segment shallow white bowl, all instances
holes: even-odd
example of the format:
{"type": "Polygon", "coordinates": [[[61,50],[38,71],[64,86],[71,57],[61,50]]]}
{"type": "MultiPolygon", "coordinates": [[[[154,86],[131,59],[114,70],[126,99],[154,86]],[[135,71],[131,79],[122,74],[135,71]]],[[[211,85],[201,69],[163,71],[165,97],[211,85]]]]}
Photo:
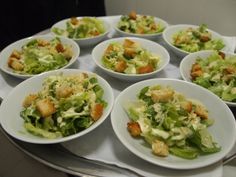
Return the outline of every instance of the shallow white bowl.
{"type": "Polygon", "coordinates": [[[165,68],[169,62],[170,58],[169,54],[165,48],[158,44],[152,41],[146,39],[131,37],[119,37],[121,38],[116,38],[107,40],[99,44],[93,49],[92,53],[92,57],[97,66],[103,70],[103,71],[112,76],[119,79],[127,81],[137,81],[153,77],[159,72],[165,68]],[[140,74],[128,74],[116,72],[111,70],[104,67],[102,63],[102,55],[103,57],[105,51],[109,45],[110,44],[115,42],[122,43],[125,39],[129,39],[139,43],[142,47],[146,49],[155,55],[159,56],[160,58],[159,68],[156,70],[150,73],[140,74]]]}
{"type": "MultiPolygon", "coordinates": [[[[6,73],[11,75],[22,79],[26,79],[35,75],[27,74],[23,74],[15,73],[13,69],[8,66],[8,59],[11,54],[14,51],[12,50],[16,50],[20,51],[22,48],[22,46],[26,44],[30,41],[34,39],[41,39],[50,40],[55,38],[55,36],[49,35],[36,35],[38,36],[34,36],[22,39],[15,42],[9,45],[0,52],[0,69],[6,73]]],[[[73,40],[62,37],[60,37],[62,44],[66,44],[72,47],[73,56],[69,62],[68,64],[61,68],[59,69],[67,68],[71,66],[78,58],[80,53],[80,49],[79,47],[73,40]]]]}
{"type": "MultiPolygon", "coordinates": [[[[103,22],[105,29],[105,33],[99,35],[94,37],[86,38],[70,38],[73,40],[78,43],[79,46],[82,47],[87,47],[92,46],[100,42],[105,39],[110,31],[110,24],[103,19],[104,18],[97,17],[97,19],[101,20],[103,22]]],[[[51,28],[51,34],[58,36],[60,36],[52,32],[52,28],[56,27],[59,28],[64,29],[65,31],[66,27],[66,22],[71,19],[70,18],[66,19],[65,19],[58,22],[54,24],[51,28]]],[[[80,19],[84,17],[82,17],[77,17],[77,19],[80,19]]]]}
{"type": "Polygon", "coordinates": [[[144,160],[160,166],[165,167],[176,169],[192,169],[197,168],[204,167],[219,161],[227,155],[233,147],[235,143],[236,139],[236,125],[234,117],[232,113],[226,104],[220,99],[215,95],[206,89],[194,84],[184,81],[173,79],[150,79],[134,84],[122,91],[116,99],[111,115],[111,121],[113,129],[117,136],[124,146],[130,150],[130,151],[144,160]],[[165,158],[156,156],[152,152],[151,148],[144,145],[144,140],[137,138],[133,138],[130,134],[127,129],[127,124],[130,120],[126,112],[123,107],[125,103],[129,100],[137,100],[137,95],[141,89],[147,86],[156,85],[162,85],[169,86],[178,92],[184,94],[187,98],[191,98],[199,101],[204,104],[209,111],[209,117],[215,120],[214,124],[210,127],[208,129],[211,134],[216,142],[218,142],[221,147],[221,151],[210,155],[200,156],[196,159],[190,160],[184,159],[171,155],[165,158]]]}
{"type": "MultiPolygon", "coordinates": [[[[138,34],[125,32],[121,30],[117,27],[118,25],[119,20],[120,22],[120,18],[121,16],[117,17],[113,22],[113,27],[120,36],[127,37],[136,37],[143,38],[155,41],[156,40],[160,40],[161,36],[162,36],[163,32],[161,32],[154,34],[138,34]]],[[[168,27],[168,23],[162,19],[157,17],[154,17],[156,23],[161,23],[164,28],[167,28],[168,27]]]]}
{"type": "Polygon", "coordinates": [[[94,123],[88,128],[76,134],[65,137],[53,139],[48,139],[33,135],[26,130],[23,125],[24,121],[20,116],[20,113],[23,108],[22,103],[25,97],[31,93],[35,93],[42,89],[42,85],[43,79],[51,75],[54,75],[62,73],[65,75],[69,75],[83,72],[90,75],[95,73],[80,70],[72,69],[65,69],[61,70],[53,71],[41,74],[26,80],[21,83],[15,87],[3,101],[0,107],[0,115],[2,115],[0,118],[0,122],[4,130],[9,134],[15,138],[22,141],[31,143],[42,144],[47,144],[58,143],[68,141],[79,137],[88,133],[93,130],[97,127],[107,118],[111,111],[113,105],[114,99],[113,92],[111,86],[101,77],[95,74],[98,80],[99,85],[104,89],[104,94],[103,99],[108,103],[106,108],[104,110],[103,114],[99,120],[94,123]]]}
{"type": "MultiPolygon", "coordinates": [[[[191,70],[192,66],[195,62],[197,58],[198,57],[202,57],[200,58],[205,59],[209,56],[215,51],[211,50],[204,50],[206,51],[201,51],[193,53],[190,54],[183,58],[180,64],[180,72],[182,77],[185,81],[192,82],[190,72],[191,74],[191,70]]],[[[225,101],[225,103],[229,106],[236,107],[236,103],[234,102],[225,101]]],[[[223,52],[227,55],[225,56],[236,56],[236,54],[223,52]]]]}
{"type": "MultiPolygon", "coordinates": [[[[178,56],[181,57],[183,57],[191,53],[186,51],[180,49],[173,45],[173,35],[177,33],[182,30],[184,30],[190,27],[195,28],[199,27],[200,26],[184,24],[180,24],[178,25],[173,25],[166,28],[163,33],[163,38],[164,40],[172,51],[178,56]]],[[[225,47],[221,51],[226,50],[230,47],[227,46],[229,45],[220,34],[209,29],[208,30],[212,35],[212,39],[222,39],[225,45],[225,47]]]]}

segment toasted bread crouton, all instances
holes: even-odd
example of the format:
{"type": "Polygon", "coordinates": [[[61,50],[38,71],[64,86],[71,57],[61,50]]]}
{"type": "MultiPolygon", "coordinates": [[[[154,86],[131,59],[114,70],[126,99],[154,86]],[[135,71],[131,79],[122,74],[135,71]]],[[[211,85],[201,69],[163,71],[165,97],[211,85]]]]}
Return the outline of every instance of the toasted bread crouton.
{"type": "Polygon", "coordinates": [[[129,18],[135,20],[136,20],[137,16],[136,12],[135,11],[131,11],[129,14],[129,18]]]}
{"type": "Polygon", "coordinates": [[[123,47],[126,48],[130,48],[134,46],[135,42],[129,39],[125,39],[123,43],[123,47]]]}
{"type": "Polygon", "coordinates": [[[192,80],[194,80],[198,77],[202,76],[203,75],[203,71],[202,70],[199,70],[195,71],[190,73],[192,74],[190,74],[192,78],[192,80]]]}
{"type": "Polygon", "coordinates": [[[152,65],[145,65],[147,66],[139,67],[138,69],[138,73],[141,74],[149,73],[154,71],[154,69],[152,65]]]}
{"type": "Polygon", "coordinates": [[[93,36],[97,36],[101,33],[97,30],[93,30],[95,31],[91,31],[90,34],[93,36]]]}
{"type": "Polygon", "coordinates": [[[130,133],[133,137],[137,137],[140,136],[141,132],[142,133],[140,126],[138,122],[128,122],[127,124],[127,128],[130,133]]]}
{"type": "Polygon", "coordinates": [[[153,31],[157,30],[158,26],[154,23],[150,24],[150,26],[151,30],[155,30],[153,31]]]}
{"type": "Polygon", "coordinates": [[[154,142],[153,140],[152,147],[153,153],[156,155],[164,157],[168,156],[169,152],[169,148],[168,147],[164,142],[159,140],[155,140],[154,142]]]}
{"type": "Polygon", "coordinates": [[[21,53],[19,51],[15,50],[11,53],[10,57],[17,58],[15,59],[20,59],[21,57],[21,53]]]}
{"type": "Polygon", "coordinates": [[[135,57],[137,53],[135,49],[136,48],[125,48],[124,51],[124,56],[128,58],[134,58],[135,57]]]}
{"type": "Polygon", "coordinates": [[[79,20],[75,17],[71,17],[71,19],[70,20],[73,25],[77,25],[79,22],[79,20]]]}
{"type": "Polygon", "coordinates": [[[113,44],[109,44],[105,51],[105,55],[109,55],[113,50],[114,52],[114,45],[113,44]]]}
{"type": "Polygon", "coordinates": [[[209,34],[202,34],[200,37],[200,41],[202,42],[206,42],[210,40],[211,40],[211,38],[209,34]]]}
{"type": "Polygon", "coordinates": [[[38,45],[39,46],[43,47],[49,45],[49,42],[47,40],[41,39],[37,39],[38,45]]]}
{"type": "Polygon", "coordinates": [[[144,29],[142,27],[138,27],[136,31],[137,34],[144,34],[144,29]]]}
{"type": "Polygon", "coordinates": [[[200,65],[198,63],[194,63],[192,66],[191,72],[197,71],[202,69],[200,65]]]}
{"type": "Polygon", "coordinates": [[[208,113],[206,109],[202,106],[200,105],[196,105],[194,113],[195,112],[200,118],[204,119],[208,119],[208,113]]]}
{"type": "Polygon", "coordinates": [[[221,51],[218,52],[218,54],[222,57],[220,58],[225,59],[225,53],[221,51]]]}
{"type": "Polygon", "coordinates": [[[25,108],[31,106],[31,105],[33,102],[34,101],[39,97],[35,94],[31,94],[29,95],[24,99],[23,104],[23,105],[25,108]]]}
{"type": "Polygon", "coordinates": [[[225,72],[228,74],[235,74],[236,72],[236,67],[232,66],[228,66],[228,67],[224,69],[224,73],[225,72]]]}
{"type": "Polygon", "coordinates": [[[194,63],[192,66],[191,73],[190,74],[193,80],[194,80],[198,77],[203,75],[203,72],[201,67],[198,63],[194,63]]]}
{"type": "Polygon", "coordinates": [[[188,101],[183,101],[182,103],[181,101],[180,107],[186,111],[189,112],[193,111],[192,110],[192,102],[188,101]]]}
{"type": "Polygon", "coordinates": [[[56,110],[56,109],[53,102],[46,98],[47,99],[43,99],[36,102],[36,109],[38,110],[42,117],[46,117],[50,116],[57,111],[56,110]]]}
{"type": "Polygon", "coordinates": [[[73,92],[73,89],[71,87],[67,86],[60,86],[62,87],[58,87],[56,90],[56,97],[59,98],[66,98],[70,96],[73,92]]]}
{"type": "Polygon", "coordinates": [[[58,43],[55,48],[56,48],[57,52],[58,52],[61,53],[59,52],[63,53],[65,49],[64,48],[62,44],[60,43],[58,43]]]}
{"type": "Polygon", "coordinates": [[[115,71],[123,73],[121,72],[125,72],[124,71],[127,67],[127,65],[125,61],[124,60],[120,60],[120,62],[119,60],[115,66],[115,71]]]}
{"type": "Polygon", "coordinates": [[[103,112],[103,105],[98,103],[96,104],[92,107],[91,112],[90,114],[93,120],[96,121],[102,116],[103,112]]]}
{"type": "Polygon", "coordinates": [[[71,47],[69,47],[65,48],[65,50],[63,52],[64,57],[65,56],[68,61],[73,57],[73,52],[71,47]]]}
{"type": "Polygon", "coordinates": [[[24,68],[24,66],[17,58],[11,57],[8,59],[8,65],[9,67],[15,69],[13,70],[22,71],[24,68]]]}
{"type": "Polygon", "coordinates": [[[151,94],[151,96],[152,100],[156,103],[157,102],[166,102],[171,99],[173,98],[174,92],[172,90],[166,89],[162,89],[160,90],[153,90],[151,94]]]}

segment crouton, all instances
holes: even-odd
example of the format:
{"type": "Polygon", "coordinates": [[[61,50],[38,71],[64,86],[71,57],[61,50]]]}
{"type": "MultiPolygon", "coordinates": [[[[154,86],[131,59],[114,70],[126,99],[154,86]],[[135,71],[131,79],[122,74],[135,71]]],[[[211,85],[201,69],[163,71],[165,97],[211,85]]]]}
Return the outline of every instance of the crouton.
{"type": "Polygon", "coordinates": [[[153,90],[151,93],[151,98],[155,103],[158,102],[166,102],[173,98],[174,92],[172,90],[166,89],[162,89],[160,90],[153,90]]]}
{"type": "Polygon", "coordinates": [[[149,65],[145,65],[147,66],[139,67],[138,69],[138,73],[141,74],[153,72],[154,70],[153,66],[149,65]]]}
{"type": "Polygon", "coordinates": [[[29,95],[24,99],[23,104],[23,105],[25,108],[31,106],[33,102],[37,99],[38,96],[35,94],[31,94],[29,95]]]}
{"type": "Polygon", "coordinates": [[[127,67],[127,65],[125,61],[124,60],[120,60],[120,62],[119,60],[115,66],[115,71],[123,73],[121,72],[125,72],[124,71],[127,67]]]}
{"type": "Polygon", "coordinates": [[[224,69],[224,73],[225,72],[228,74],[235,74],[236,72],[236,68],[233,66],[228,66],[228,67],[224,69]]]}
{"type": "Polygon", "coordinates": [[[125,39],[123,43],[123,47],[126,48],[130,48],[134,46],[135,42],[129,39],[125,39]]]}
{"type": "Polygon", "coordinates": [[[208,113],[206,109],[202,106],[200,105],[196,105],[194,113],[195,112],[200,118],[204,119],[208,119],[208,113]]]}
{"type": "Polygon", "coordinates": [[[59,52],[63,53],[65,49],[64,48],[62,44],[60,43],[58,43],[55,48],[56,48],[57,52],[58,52],[61,53],[59,52]]]}
{"type": "Polygon", "coordinates": [[[198,71],[194,71],[190,73],[190,74],[192,78],[192,80],[194,80],[198,77],[202,76],[203,75],[203,71],[201,70],[196,70],[198,71]]]}
{"type": "Polygon", "coordinates": [[[127,128],[130,133],[133,137],[137,137],[140,136],[141,132],[142,133],[140,126],[138,122],[128,122],[127,124],[127,128]]]}
{"type": "Polygon", "coordinates": [[[217,53],[222,57],[220,58],[225,59],[225,53],[224,53],[220,51],[217,53]]]}
{"type": "Polygon", "coordinates": [[[110,45],[106,48],[105,53],[107,55],[109,55],[114,49],[113,44],[108,44],[110,45]]]}
{"type": "Polygon", "coordinates": [[[96,121],[102,116],[103,112],[103,105],[99,103],[96,103],[92,108],[90,114],[93,120],[96,121]]]}
{"type": "Polygon", "coordinates": [[[79,21],[76,17],[71,17],[70,22],[72,23],[70,24],[76,25],[80,22],[79,21]]]}
{"type": "Polygon", "coordinates": [[[38,45],[39,46],[43,47],[49,45],[49,42],[47,40],[41,39],[37,39],[38,45]]]}
{"type": "Polygon", "coordinates": [[[144,29],[142,27],[138,27],[136,31],[137,34],[144,34],[144,29]]]}
{"type": "Polygon", "coordinates": [[[133,48],[125,48],[124,51],[124,56],[128,58],[134,58],[135,57],[137,53],[135,49],[133,48]]]}
{"type": "Polygon", "coordinates": [[[192,66],[191,72],[192,72],[196,71],[201,70],[201,66],[197,63],[194,63],[192,66]]]}
{"type": "Polygon", "coordinates": [[[136,12],[135,11],[131,11],[129,14],[129,18],[135,20],[136,20],[137,16],[136,12]]]}
{"type": "Polygon", "coordinates": [[[57,111],[56,110],[56,109],[53,102],[46,98],[41,100],[40,100],[36,102],[36,109],[38,110],[42,117],[45,117],[43,118],[50,116],[57,111]]]}
{"type": "Polygon", "coordinates": [[[95,30],[93,31],[92,31],[89,33],[93,36],[97,36],[101,33],[99,31],[95,30]]]}
{"type": "Polygon", "coordinates": [[[206,42],[210,40],[211,39],[209,35],[207,34],[202,34],[200,37],[200,41],[202,42],[206,42]]]}
{"type": "Polygon", "coordinates": [[[68,61],[72,58],[73,55],[72,48],[70,47],[67,48],[66,47],[63,53],[63,54],[66,58],[68,61]]]}
{"type": "Polygon", "coordinates": [[[152,144],[152,150],[154,154],[160,156],[164,157],[168,156],[169,152],[169,149],[167,145],[162,141],[158,140],[154,140],[152,144]]]}
{"type": "Polygon", "coordinates": [[[20,59],[21,55],[21,53],[19,51],[15,50],[11,53],[10,57],[17,58],[15,59],[20,59]]]}
{"type": "Polygon", "coordinates": [[[17,58],[11,57],[8,59],[8,65],[9,67],[15,69],[13,70],[22,71],[24,68],[24,66],[17,58]]]}
{"type": "Polygon", "coordinates": [[[56,97],[59,98],[66,98],[70,96],[73,92],[73,89],[71,87],[65,86],[60,86],[62,87],[58,87],[56,90],[56,97]]]}
{"type": "Polygon", "coordinates": [[[194,80],[198,77],[202,76],[203,74],[202,68],[201,67],[198,63],[194,63],[192,66],[191,73],[190,74],[192,78],[192,80],[194,80]]]}
{"type": "Polygon", "coordinates": [[[182,103],[181,101],[180,107],[186,111],[189,112],[193,111],[192,110],[192,102],[188,101],[183,101],[182,103]]]}

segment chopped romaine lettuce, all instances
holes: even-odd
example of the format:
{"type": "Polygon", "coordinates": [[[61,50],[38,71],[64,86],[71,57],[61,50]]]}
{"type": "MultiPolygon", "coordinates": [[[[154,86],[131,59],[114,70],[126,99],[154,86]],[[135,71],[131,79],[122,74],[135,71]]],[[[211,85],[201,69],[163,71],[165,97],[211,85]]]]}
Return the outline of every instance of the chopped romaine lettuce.
{"type": "Polygon", "coordinates": [[[45,79],[43,83],[43,89],[36,94],[31,94],[25,98],[24,103],[23,101],[24,108],[21,112],[21,116],[24,120],[26,130],[35,135],[41,136],[47,138],[56,138],[60,136],[68,136],[79,132],[89,127],[97,120],[102,116],[103,110],[107,104],[103,97],[104,92],[102,87],[98,83],[98,79],[94,76],[90,76],[85,73],[81,73],[77,75],[71,75],[67,76],[61,75],[50,76],[45,79]]]}
{"type": "Polygon", "coordinates": [[[206,128],[213,124],[213,120],[208,118],[208,112],[204,106],[200,103],[186,98],[181,94],[175,91],[171,88],[167,86],[156,85],[154,86],[149,86],[142,88],[137,96],[139,100],[135,101],[128,101],[124,106],[128,116],[132,120],[126,125],[132,136],[141,136],[149,143],[153,150],[153,153],[159,156],[166,156],[170,153],[185,159],[193,159],[202,154],[206,154],[218,152],[220,148],[214,140],[206,128]]]}

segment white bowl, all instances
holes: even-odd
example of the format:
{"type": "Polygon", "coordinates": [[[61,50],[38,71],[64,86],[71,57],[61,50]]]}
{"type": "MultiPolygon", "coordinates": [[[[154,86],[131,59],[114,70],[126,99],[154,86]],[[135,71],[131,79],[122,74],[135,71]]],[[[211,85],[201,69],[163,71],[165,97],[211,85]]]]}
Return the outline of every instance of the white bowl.
{"type": "MultiPolygon", "coordinates": [[[[185,30],[191,27],[193,28],[197,28],[200,26],[184,24],[180,24],[178,25],[173,25],[166,28],[163,33],[163,38],[164,40],[172,51],[178,56],[181,57],[183,57],[191,53],[186,51],[180,49],[173,45],[173,35],[177,33],[182,30],[185,30]]],[[[208,30],[212,35],[212,39],[222,39],[223,43],[224,41],[225,46],[222,50],[227,50],[228,48],[228,44],[221,35],[216,32],[213,31],[209,29],[208,30]]]]}
{"type": "Polygon", "coordinates": [[[107,40],[99,44],[93,49],[92,53],[92,57],[97,66],[103,70],[103,71],[112,76],[119,79],[127,81],[137,81],[152,77],[153,77],[159,72],[165,68],[169,62],[170,58],[169,54],[165,48],[158,44],[152,41],[140,38],[128,37],[129,38],[123,37],[119,37],[121,38],[115,38],[107,40]],[[159,67],[158,69],[150,73],[140,74],[126,74],[113,71],[104,67],[102,63],[102,55],[103,57],[105,51],[109,45],[110,44],[115,42],[122,43],[125,39],[129,39],[134,41],[138,43],[142,46],[142,48],[146,49],[155,55],[160,56],[160,60],[159,67]]]}
{"type": "MultiPolygon", "coordinates": [[[[185,81],[192,82],[190,72],[191,74],[191,70],[192,66],[195,62],[198,57],[203,58],[201,59],[206,59],[215,51],[211,50],[207,50],[205,51],[201,51],[193,53],[190,54],[183,58],[180,64],[180,72],[182,77],[185,81]]],[[[236,107],[236,103],[234,102],[225,101],[225,103],[229,106],[236,107]]],[[[223,52],[227,55],[225,56],[236,56],[236,54],[223,52]]]]}
{"type": "MultiPolygon", "coordinates": [[[[105,39],[110,31],[110,27],[109,23],[104,20],[104,19],[97,17],[97,19],[101,20],[103,22],[105,29],[105,33],[99,35],[94,37],[86,38],[70,38],[72,39],[76,42],[77,42],[80,47],[87,47],[92,46],[100,42],[105,39]]],[[[66,27],[66,22],[71,19],[70,18],[66,19],[65,19],[58,22],[54,24],[51,28],[51,33],[54,35],[58,36],[58,35],[52,32],[52,28],[56,27],[59,28],[64,29],[65,31],[66,27]]],[[[84,17],[82,17],[77,17],[77,19],[80,19],[84,17]]]]}
{"type": "MultiPolygon", "coordinates": [[[[160,40],[161,36],[162,36],[163,32],[161,32],[153,34],[138,34],[125,32],[119,29],[118,26],[118,22],[120,21],[120,17],[121,17],[120,15],[118,19],[118,17],[114,20],[113,25],[113,27],[120,36],[127,37],[136,37],[143,38],[155,41],[156,40],[160,40]]],[[[168,23],[162,19],[157,17],[154,17],[155,22],[157,23],[161,23],[163,25],[164,29],[168,27],[168,23]]]]}
{"type": "Polygon", "coordinates": [[[93,130],[97,127],[107,118],[111,111],[114,101],[114,97],[112,89],[110,85],[101,77],[95,74],[98,80],[99,85],[104,89],[104,94],[103,99],[108,103],[106,108],[104,109],[103,114],[99,119],[86,129],[76,134],[65,137],[53,139],[48,139],[33,135],[26,130],[23,125],[24,121],[20,116],[20,113],[23,107],[22,103],[25,97],[31,93],[35,93],[42,89],[42,85],[43,79],[51,75],[54,75],[62,73],[65,75],[69,75],[79,73],[86,73],[90,75],[95,73],[80,70],[72,69],[65,69],[61,70],[53,71],[41,74],[26,80],[21,83],[15,87],[3,101],[0,110],[0,114],[5,116],[1,116],[0,122],[4,130],[9,134],[19,140],[26,142],[40,144],[45,144],[58,143],[68,141],[79,137],[88,133],[93,130]]]}
{"type": "MultiPolygon", "coordinates": [[[[8,59],[11,54],[14,50],[16,50],[20,51],[22,48],[22,46],[26,44],[30,41],[34,39],[39,39],[50,40],[55,38],[55,36],[49,35],[37,35],[39,36],[34,36],[22,39],[15,42],[11,44],[2,50],[0,54],[0,69],[6,73],[11,75],[22,79],[26,79],[35,75],[30,74],[23,74],[15,73],[12,68],[11,69],[8,65],[8,59]]],[[[60,37],[62,44],[66,44],[72,47],[73,56],[70,60],[68,64],[61,68],[59,69],[67,68],[71,66],[78,58],[80,53],[80,49],[79,47],[73,40],[62,37],[60,37]]]]}
{"type": "Polygon", "coordinates": [[[113,129],[117,136],[124,146],[130,150],[130,151],[144,160],[160,166],[165,167],[176,169],[191,169],[203,167],[214,163],[219,161],[227,155],[233,147],[235,143],[236,139],[236,125],[235,121],[234,116],[226,104],[220,99],[215,95],[209,91],[195,84],[184,81],[173,79],[150,79],[135,84],[129,87],[122,91],[116,99],[111,115],[111,121],[113,129]],[[209,111],[209,117],[215,120],[214,124],[210,127],[208,129],[210,133],[214,138],[214,139],[221,147],[221,151],[216,153],[203,156],[200,156],[196,159],[190,160],[184,159],[171,155],[165,158],[156,156],[152,152],[151,148],[144,145],[144,140],[137,138],[133,138],[130,134],[127,129],[127,124],[130,120],[125,111],[123,105],[128,101],[137,99],[137,95],[143,87],[154,85],[158,85],[169,86],[178,92],[186,96],[186,98],[191,98],[199,101],[204,104],[209,111]]]}

